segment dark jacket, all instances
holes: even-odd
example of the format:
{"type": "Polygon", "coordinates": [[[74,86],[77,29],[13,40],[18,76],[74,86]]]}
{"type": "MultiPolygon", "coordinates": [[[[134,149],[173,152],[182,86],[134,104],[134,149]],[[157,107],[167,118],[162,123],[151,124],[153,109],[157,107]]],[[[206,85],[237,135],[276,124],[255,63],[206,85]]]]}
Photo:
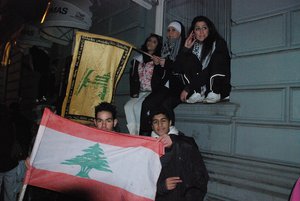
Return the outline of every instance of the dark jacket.
{"type": "Polygon", "coordinates": [[[202,69],[202,64],[197,57],[192,52],[192,48],[188,49],[184,48],[178,56],[174,64],[174,71],[178,72],[183,74],[185,89],[191,95],[195,91],[200,92],[201,86],[205,85],[207,90],[205,95],[209,94],[210,88],[210,79],[215,75],[221,74],[225,76],[223,77],[217,76],[213,83],[216,85],[215,93],[220,93],[222,98],[229,96],[231,89],[230,81],[231,77],[230,66],[230,57],[226,42],[225,40],[220,38],[216,42],[216,46],[207,67],[204,69],[202,69]]]}
{"type": "Polygon", "coordinates": [[[16,140],[16,136],[15,129],[9,115],[7,107],[4,105],[0,104],[0,125],[1,131],[0,152],[0,172],[4,172],[8,171],[12,169],[18,165],[18,159],[13,156],[13,152],[14,146],[16,140]]]}
{"type": "Polygon", "coordinates": [[[182,135],[170,135],[173,142],[171,148],[166,149],[165,155],[161,157],[162,169],[161,173],[158,180],[157,186],[157,190],[156,201],[202,201],[207,191],[207,185],[209,177],[204,163],[200,152],[193,138],[182,135]],[[165,180],[169,177],[174,177],[178,175],[183,182],[178,184],[175,189],[170,191],[166,189],[165,180]]]}

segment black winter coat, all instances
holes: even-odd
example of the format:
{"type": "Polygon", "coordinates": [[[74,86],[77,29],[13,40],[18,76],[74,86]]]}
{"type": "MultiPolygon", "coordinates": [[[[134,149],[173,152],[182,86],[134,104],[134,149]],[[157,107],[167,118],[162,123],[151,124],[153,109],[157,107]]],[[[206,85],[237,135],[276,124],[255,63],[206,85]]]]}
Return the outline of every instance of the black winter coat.
{"type": "Polygon", "coordinates": [[[207,67],[204,69],[202,69],[202,65],[198,58],[192,52],[193,47],[189,49],[185,48],[182,50],[180,55],[178,55],[176,60],[174,64],[174,71],[183,74],[184,82],[185,86],[184,90],[189,91],[189,96],[195,92],[193,91],[201,92],[201,86],[205,85],[207,90],[205,95],[209,94],[210,88],[210,78],[215,75],[221,74],[225,76],[220,79],[215,79],[214,84],[216,88],[217,93],[220,93],[222,98],[229,96],[231,90],[231,86],[230,82],[231,78],[230,65],[230,57],[226,42],[225,40],[220,38],[216,42],[216,46],[207,67]]]}
{"type": "Polygon", "coordinates": [[[165,155],[161,157],[162,169],[161,173],[158,180],[157,186],[157,190],[156,201],[202,201],[207,191],[207,185],[209,177],[203,160],[200,152],[193,138],[182,135],[170,135],[173,142],[172,148],[166,149],[165,155]],[[170,191],[166,189],[165,182],[168,177],[174,177],[178,175],[183,182],[178,184],[175,189],[170,191]]]}

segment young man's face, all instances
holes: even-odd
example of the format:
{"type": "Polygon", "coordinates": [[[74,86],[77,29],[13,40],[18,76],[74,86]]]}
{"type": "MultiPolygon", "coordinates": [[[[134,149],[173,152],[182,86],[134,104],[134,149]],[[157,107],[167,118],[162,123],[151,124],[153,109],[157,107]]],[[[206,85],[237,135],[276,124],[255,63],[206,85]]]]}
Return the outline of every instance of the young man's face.
{"type": "Polygon", "coordinates": [[[102,112],[98,112],[97,115],[96,119],[94,121],[96,127],[101,130],[109,131],[113,131],[117,123],[117,119],[113,119],[112,113],[108,111],[100,111],[102,112]]]}
{"type": "Polygon", "coordinates": [[[163,134],[167,134],[169,133],[169,129],[171,125],[171,121],[163,114],[156,114],[158,115],[154,115],[152,119],[152,128],[154,132],[160,136],[165,135],[163,134]]]}

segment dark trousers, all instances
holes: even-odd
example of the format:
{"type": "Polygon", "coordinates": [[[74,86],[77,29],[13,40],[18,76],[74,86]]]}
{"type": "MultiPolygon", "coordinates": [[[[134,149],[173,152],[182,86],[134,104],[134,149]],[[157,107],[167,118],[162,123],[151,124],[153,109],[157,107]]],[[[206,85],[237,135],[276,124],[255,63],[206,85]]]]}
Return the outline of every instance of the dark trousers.
{"type": "Polygon", "coordinates": [[[198,58],[193,54],[189,54],[184,57],[184,60],[180,64],[185,67],[183,69],[186,79],[187,77],[186,84],[188,79],[189,91],[189,96],[193,95],[194,91],[201,93],[201,87],[205,85],[207,90],[205,96],[210,92],[210,84],[212,84],[212,90],[214,93],[221,94],[221,99],[222,99],[230,95],[231,89],[230,79],[231,79],[230,69],[230,65],[229,60],[225,60],[223,66],[215,62],[208,66],[204,69],[202,69],[202,65],[198,58]],[[217,76],[215,75],[220,74],[224,76],[217,76]],[[212,83],[210,83],[211,79],[212,77],[212,83]]]}
{"type": "Polygon", "coordinates": [[[172,92],[169,88],[165,87],[161,87],[160,89],[153,92],[146,97],[142,104],[141,114],[140,125],[140,135],[149,136],[151,135],[152,128],[151,125],[151,121],[149,117],[150,113],[154,110],[162,107],[167,110],[167,111],[170,116],[170,120],[172,120],[174,126],[175,120],[174,108],[181,103],[179,94],[177,93],[172,92]]]}

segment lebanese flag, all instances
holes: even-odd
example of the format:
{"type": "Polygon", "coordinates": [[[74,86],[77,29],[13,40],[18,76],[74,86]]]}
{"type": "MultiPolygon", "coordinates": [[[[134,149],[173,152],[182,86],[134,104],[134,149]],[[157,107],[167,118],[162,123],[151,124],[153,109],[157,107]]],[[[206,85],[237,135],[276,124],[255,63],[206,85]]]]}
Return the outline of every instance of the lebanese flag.
{"type": "Polygon", "coordinates": [[[84,195],[84,199],[92,201],[147,201],[154,200],[156,192],[156,185],[161,169],[160,157],[163,153],[163,147],[161,143],[150,137],[135,136],[113,132],[102,131],[95,128],[88,127],[53,114],[49,109],[45,109],[38,132],[30,159],[30,168],[28,169],[24,183],[25,189],[27,184],[52,190],[68,194],[69,193],[84,195]]]}

